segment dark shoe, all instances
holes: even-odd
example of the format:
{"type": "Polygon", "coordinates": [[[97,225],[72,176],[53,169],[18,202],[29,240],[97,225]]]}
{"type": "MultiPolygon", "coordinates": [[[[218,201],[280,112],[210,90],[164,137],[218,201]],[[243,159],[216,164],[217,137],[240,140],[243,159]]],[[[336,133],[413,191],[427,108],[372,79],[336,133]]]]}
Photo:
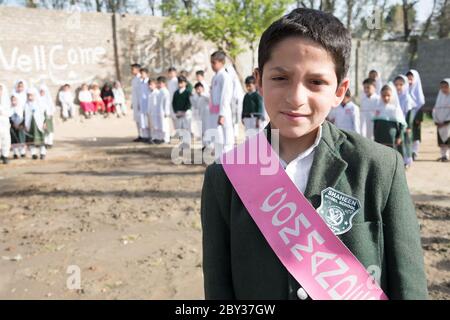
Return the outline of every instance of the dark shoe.
{"type": "Polygon", "coordinates": [[[26,158],[26,154],[23,154],[19,157],[23,158],[26,158]]]}
{"type": "Polygon", "coordinates": [[[416,161],[418,157],[418,156],[414,151],[412,154],[413,161],[416,161]]]}
{"type": "Polygon", "coordinates": [[[52,145],[50,145],[46,144],[46,148],[49,149],[50,149],[54,146],[52,145]]]}
{"type": "Polygon", "coordinates": [[[5,165],[9,163],[9,159],[6,157],[2,156],[1,159],[3,164],[5,164],[5,165]]]}
{"type": "Polygon", "coordinates": [[[40,155],[40,160],[45,160],[46,155],[45,157],[45,155],[40,155]]]}
{"type": "Polygon", "coordinates": [[[35,160],[39,159],[38,158],[38,156],[36,155],[32,155],[32,159],[35,160]]]}
{"type": "Polygon", "coordinates": [[[19,156],[15,154],[13,155],[13,159],[19,159],[19,156]]]}
{"type": "Polygon", "coordinates": [[[442,157],[441,160],[443,162],[447,162],[450,160],[446,157],[442,157]]]}
{"type": "Polygon", "coordinates": [[[142,140],[142,138],[140,137],[137,138],[132,141],[135,142],[141,142],[142,140]]]}

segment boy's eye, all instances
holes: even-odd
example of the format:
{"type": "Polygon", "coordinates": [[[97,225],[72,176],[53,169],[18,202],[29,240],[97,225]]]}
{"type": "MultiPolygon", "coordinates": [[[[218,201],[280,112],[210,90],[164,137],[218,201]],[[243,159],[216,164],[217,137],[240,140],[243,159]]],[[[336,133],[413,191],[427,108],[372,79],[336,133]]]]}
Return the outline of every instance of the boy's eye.
{"type": "Polygon", "coordinates": [[[276,77],[272,77],[272,80],[277,81],[287,80],[286,79],[286,78],[282,76],[278,76],[276,77]]]}
{"type": "Polygon", "coordinates": [[[325,82],[321,80],[311,80],[311,83],[314,85],[321,85],[325,84],[325,82]]]}

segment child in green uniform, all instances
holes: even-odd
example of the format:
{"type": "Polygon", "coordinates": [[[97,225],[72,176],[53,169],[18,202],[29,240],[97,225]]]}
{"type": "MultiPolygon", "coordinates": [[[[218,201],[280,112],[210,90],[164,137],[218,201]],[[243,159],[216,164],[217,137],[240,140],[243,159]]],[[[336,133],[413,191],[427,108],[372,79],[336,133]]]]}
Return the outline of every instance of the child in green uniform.
{"type": "Polygon", "coordinates": [[[178,76],[178,90],[176,90],[174,94],[172,103],[173,109],[176,119],[176,129],[182,129],[191,131],[190,121],[191,117],[191,104],[190,100],[191,92],[187,88],[187,79],[183,76],[178,76]]]}
{"type": "Polygon", "coordinates": [[[263,103],[262,98],[256,89],[256,80],[254,76],[250,76],[245,79],[245,83],[247,92],[244,97],[243,102],[242,117],[242,121],[245,127],[246,134],[253,132],[260,128],[261,119],[263,115],[263,103]]]}
{"type": "Polygon", "coordinates": [[[33,160],[38,159],[37,148],[39,148],[40,159],[43,160],[46,156],[45,135],[46,125],[46,121],[45,114],[46,110],[38,101],[38,93],[36,89],[32,88],[27,90],[27,101],[25,105],[24,117],[25,119],[24,124],[27,137],[26,136],[26,141],[30,146],[31,155],[33,160]]]}
{"type": "MultiPolygon", "coordinates": [[[[279,137],[277,152],[286,175],[315,209],[331,205],[323,198],[331,187],[336,194],[345,194],[359,201],[360,209],[351,209],[352,222],[343,233],[334,233],[366,269],[376,271],[378,283],[389,299],[427,299],[427,288],[419,230],[415,209],[409,193],[401,155],[392,149],[365,138],[354,132],[342,131],[325,120],[331,108],[341,103],[351,81],[347,78],[351,49],[351,35],[338,19],[331,15],[317,10],[299,8],[276,21],[263,33],[259,43],[257,81],[270,121],[267,127],[267,142],[271,144],[270,129],[276,129],[279,137]]],[[[305,299],[309,294],[290,273],[269,244],[233,186],[222,164],[216,162],[206,169],[202,194],[201,214],[203,235],[203,264],[205,295],[206,299],[305,299]]],[[[272,200],[267,206],[276,206],[284,200],[272,200]]],[[[289,210],[279,210],[279,216],[289,216],[289,210]]],[[[335,219],[335,223],[344,229],[344,220],[335,219]]],[[[318,281],[306,269],[310,281],[318,281]]],[[[300,237],[296,230],[292,229],[290,235],[300,237]]],[[[303,245],[309,247],[312,253],[312,243],[303,245]]],[[[276,180],[277,176],[266,179],[276,180]]]]}

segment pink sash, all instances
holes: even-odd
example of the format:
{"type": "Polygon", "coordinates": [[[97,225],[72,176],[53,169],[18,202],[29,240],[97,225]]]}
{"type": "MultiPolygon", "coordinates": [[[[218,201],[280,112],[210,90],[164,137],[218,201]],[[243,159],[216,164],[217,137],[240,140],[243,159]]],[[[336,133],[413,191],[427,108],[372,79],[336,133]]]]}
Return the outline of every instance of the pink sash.
{"type": "Polygon", "coordinates": [[[249,138],[245,143],[222,155],[221,162],[228,177],[248,211],[274,252],[289,272],[302,286],[312,299],[329,300],[387,300],[388,298],[364,267],[351,252],[332,231],[290,179],[281,165],[278,156],[269,144],[263,130],[260,133],[249,138]]]}

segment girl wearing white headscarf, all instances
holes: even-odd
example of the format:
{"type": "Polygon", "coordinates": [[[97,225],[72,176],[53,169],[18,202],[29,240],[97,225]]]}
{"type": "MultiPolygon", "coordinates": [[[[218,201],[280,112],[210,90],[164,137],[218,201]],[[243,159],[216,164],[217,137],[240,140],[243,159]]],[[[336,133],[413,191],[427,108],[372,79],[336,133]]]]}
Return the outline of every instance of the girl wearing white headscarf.
{"type": "Polygon", "coordinates": [[[410,87],[410,93],[414,101],[415,105],[413,111],[414,117],[414,121],[412,130],[413,134],[413,159],[416,159],[418,155],[421,138],[421,123],[423,120],[423,113],[421,108],[425,103],[425,99],[423,91],[422,86],[421,78],[417,70],[411,69],[405,74],[408,78],[409,83],[410,87]]]}
{"type": "Polygon", "coordinates": [[[1,160],[3,164],[7,164],[11,145],[10,129],[10,125],[9,118],[11,114],[10,102],[8,93],[7,88],[4,84],[0,84],[0,154],[1,160]]]}
{"type": "Polygon", "coordinates": [[[45,159],[46,154],[45,137],[46,124],[45,121],[45,114],[46,110],[38,101],[38,96],[39,94],[35,88],[31,88],[27,90],[27,101],[25,105],[25,130],[27,134],[26,142],[30,144],[30,148],[33,161],[34,160],[38,159],[37,151],[37,147],[39,147],[40,158],[41,160],[45,159]]]}
{"type": "Polygon", "coordinates": [[[441,158],[437,159],[440,161],[447,162],[449,159],[450,137],[450,78],[446,78],[440,82],[440,91],[439,91],[432,115],[434,121],[437,126],[437,132],[438,144],[441,150],[441,158]]]}
{"type": "Polygon", "coordinates": [[[412,128],[414,120],[413,115],[413,111],[415,103],[409,92],[409,87],[408,78],[403,75],[399,75],[395,78],[394,82],[397,92],[401,109],[405,118],[407,125],[404,134],[404,161],[406,166],[408,167],[412,164],[413,160],[412,155],[412,128]]]}
{"type": "Polygon", "coordinates": [[[27,93],[26,95],[27,89],[27,84],[24,79],[20,79],[15,82],[13,92],[12,90],[12,94],[16,96],[18,100],[18,105],[23,109],[27,100],[27,93]]]}
{"type": "Polygon", "coordinates": [[[11,111],[10,118],[10,126],[11,124],[10,132],[10,136],[14,159],[18,159],[19,157],[26,158],[26,139],[24,125],[24,107],[19,104],[19,96],[15,93],[13,93],[10,98],[11,111]]]}
{"type": "Polygon", "coordinates": [[[381,95],[374,120],[374,137],[376,142],[392,147],[398,151],[403,155],[404,153],[403,147],[404,133],[407,126],[400,104],[395,87],[393,83],[390,83],[382,87],[381,95]]]}
{"type": "Polygon", "coordinates": [[[49,89],[45,84],[41,84],[39,91],[39,97],[38,102],[45,111],[45,122],[46,124],[45,137],[44,141],[47,148],[51,148],[53,146],[54,134],[54,127],[53,118],[55,111],[55,106],[52,99],[49,89]]]}

